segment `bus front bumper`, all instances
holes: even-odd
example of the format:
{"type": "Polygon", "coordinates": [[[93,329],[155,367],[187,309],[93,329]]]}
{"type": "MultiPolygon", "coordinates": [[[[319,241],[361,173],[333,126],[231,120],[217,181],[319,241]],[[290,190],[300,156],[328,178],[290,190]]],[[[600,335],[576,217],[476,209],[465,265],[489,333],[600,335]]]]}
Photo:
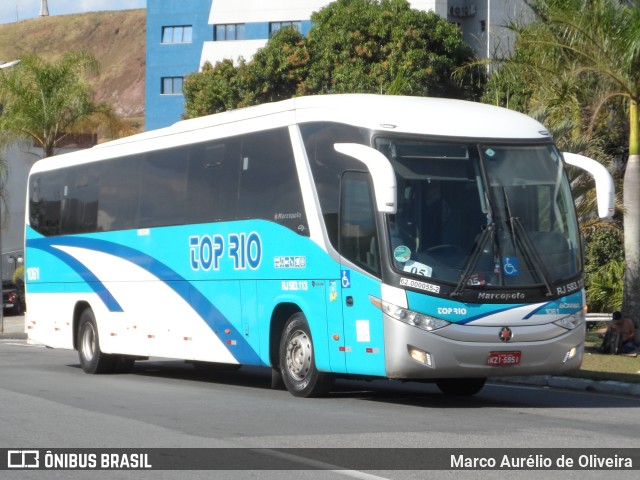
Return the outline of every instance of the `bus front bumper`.
{"type": "Polygon", "coordinates": [[[572,330],[566,330],[554,325],[510,327],[514,339],[507,342],[500,340],[500,327],[469,327],[457,325],[430,332],[406,324],[384,315],[385,339],[385,362],[387,377],[397,379],[416,379],[460,378],[550,374],[565,374],[579,369],[584,351],[585,325],[572,330]],[[474,329],[471,335],[464,328],[474,329]]]}

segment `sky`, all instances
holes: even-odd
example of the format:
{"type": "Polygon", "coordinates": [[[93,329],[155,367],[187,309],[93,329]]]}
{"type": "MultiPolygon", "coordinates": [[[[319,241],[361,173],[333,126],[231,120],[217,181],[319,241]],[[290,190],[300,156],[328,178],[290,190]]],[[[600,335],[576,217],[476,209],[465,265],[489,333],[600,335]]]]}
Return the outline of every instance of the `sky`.
{"type": "MultiPolygon", "coordinates": [[[[146,8],[146,0],[47,0],[49,12],[50,16],[89,12],[93,11],[116,10],[133,9],[146,8]]],[[[0,24],[7,23],[11,23],[28,19],[37,18],[40,12],[41,0],[0,0],[0,24]]]]}

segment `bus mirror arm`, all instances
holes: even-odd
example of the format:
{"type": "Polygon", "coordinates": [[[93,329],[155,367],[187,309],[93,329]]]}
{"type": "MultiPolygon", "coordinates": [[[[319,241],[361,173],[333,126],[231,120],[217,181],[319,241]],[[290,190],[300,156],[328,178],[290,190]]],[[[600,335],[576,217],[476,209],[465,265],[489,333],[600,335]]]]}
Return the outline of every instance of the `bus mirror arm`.
{"type": "Polygon", "coordinates": [[[397,190],[395,173],[389,160],[380,152],[370,147],[364,145],[352,143],[337,143],[333,145],[337,152],[344,154],[356,159],[365,164],[372,178],[376,201],[377,210],[382,213],[395,214],[397,210],[397,199],[396,192],[397,190]]]}
{"type": "Polygon", "coordinates": [[[590,158],[576,154],[567,152],[563,152],[563,156],[566,163],[584,170],[591,174],[595,181],[598,207],[598,213],[600,218],[611,218],[615,212],[615,186],[611,175],[607,169],[600,163],[590,158]]]}

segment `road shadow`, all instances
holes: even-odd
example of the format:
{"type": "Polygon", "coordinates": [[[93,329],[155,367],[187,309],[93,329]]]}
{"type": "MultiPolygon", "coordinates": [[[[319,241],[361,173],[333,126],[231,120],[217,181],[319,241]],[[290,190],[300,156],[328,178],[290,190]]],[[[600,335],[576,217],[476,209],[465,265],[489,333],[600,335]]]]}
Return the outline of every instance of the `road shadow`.
{"type": "MultiPolygon", "coordinates": [[[[435,384],[378,379],[368,380],[353,378],[338,378],[331,392],[326,396],[315,400],[325,401],[340,400],[357,400],[424,408],[518,408],[637,408],[640,404],[640,398],[628,396],[618,396],[589,392],[499,382],[493,383],[489,380],[481,392],[473,396],[455,396],[442,394],[435,384]]],[[[114,374],[108,376],[129,375],[151,378],[168,379],[179,382],[194,382],[268,391],[276,395],[290,395],[285,389],[271,389],[271,369],[267,367],[244,366],[234,371],[197,369],[190,363],[177,360],[152,360],[136,362],[130,374],[114,374]]],[[[68,367],[81,368],[77,363],[68,367]]]]}

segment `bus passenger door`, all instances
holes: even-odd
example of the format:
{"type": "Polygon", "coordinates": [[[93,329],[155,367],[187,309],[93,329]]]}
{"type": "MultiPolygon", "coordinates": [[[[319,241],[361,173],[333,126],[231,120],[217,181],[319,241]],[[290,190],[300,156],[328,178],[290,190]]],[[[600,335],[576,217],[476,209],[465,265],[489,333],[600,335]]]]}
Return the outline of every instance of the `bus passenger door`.
{"type": "Polygon", "coordinates": [[[342,261],[341,267],[340,280],[344,327],[344,349],[346,357],[346,368],[348,373],[381,376],[385,376],[383,325],[382,312],[372,301],[370,297],[381,298],[380,259],[375,206],[369,173],[347,172],[342,176],[340,227],[340,237],[339,244],[342,261]]]}

